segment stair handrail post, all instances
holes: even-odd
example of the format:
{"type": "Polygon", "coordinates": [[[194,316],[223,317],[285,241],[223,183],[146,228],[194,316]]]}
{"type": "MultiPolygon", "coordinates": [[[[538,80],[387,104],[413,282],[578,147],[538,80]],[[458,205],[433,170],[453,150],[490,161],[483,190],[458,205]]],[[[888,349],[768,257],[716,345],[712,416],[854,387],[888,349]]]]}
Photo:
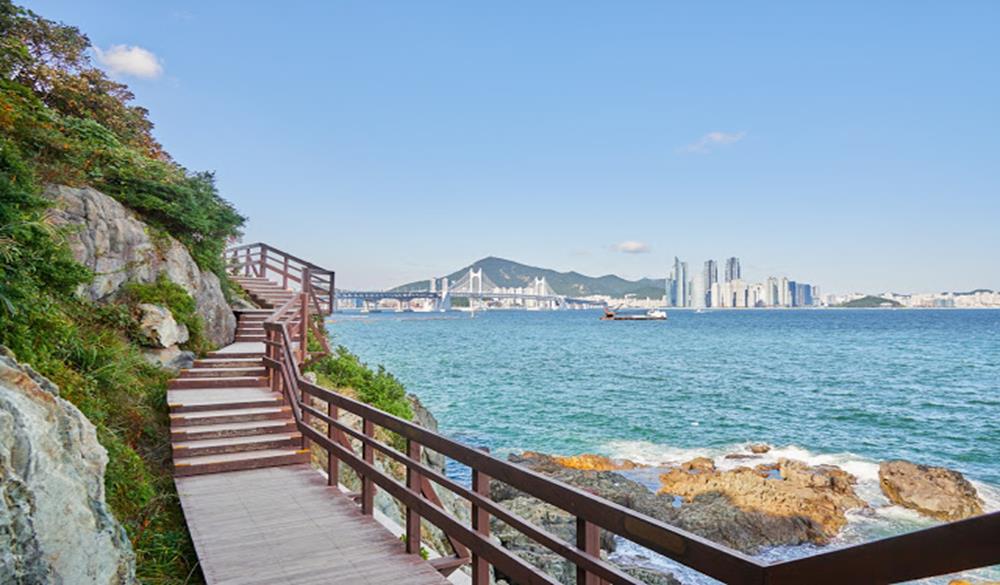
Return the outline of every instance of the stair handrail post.
{"type": "Polygon", "coordinates": [[[259,261],[260,267],[260,277],[266,278],[267,270],[267,256],[268,246],[261,244],[261,252],[259,261]]]}
{"type": "Polygon", "coordinates": [[[249,277],[251,274],[250,265],[251,259],[251,255],[250,248],[246,248],[244,254],[244,276],[249,277]]]}
{"type": "Polygon", "coordinates": [[[308,340],[309,318],[310,286],[310,270],[307,266],[302,269],[302,281],[300,327],[300,346],[299,357],[300,363],[304,363],[308,355],[308,340]]]}
{"type": "Polygon", "coordinates": [[[335,310],[335,272],[330,271],[329,276],[329,285],[328,298],[329,300],[328,315],[332,315],[335,310]]]}
{"type": "MultiPolygon", "coordinates": [[[[473,552],[471,561],[472,565],[472,585],[490,585],[490,566],[487,560],[473,552]]],[[[475,503],[472,503],[471,516],[472,529],[485,538],[489,537],[490,530],[489,521],[489,512],[483,509],[475,503]]],[[[490,477],[473,466],[472,471],[472,490],[479,495],[486,498],[490,498],[490,477]]],[[[483,452],[489,452],[489,448],[483,448],[483,452]]]]}

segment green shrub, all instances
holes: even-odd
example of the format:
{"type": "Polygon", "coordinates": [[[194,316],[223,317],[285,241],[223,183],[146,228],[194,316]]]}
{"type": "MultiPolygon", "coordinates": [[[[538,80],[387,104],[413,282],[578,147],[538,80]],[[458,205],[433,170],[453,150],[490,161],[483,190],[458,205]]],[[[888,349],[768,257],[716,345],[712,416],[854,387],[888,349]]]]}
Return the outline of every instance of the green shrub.
{"type": "Polygon", "coordinates": [[[343,346],[337,346],[332,355],[319,358],[305,369],[322,375],[334,388],[350,388],[355,392],[359,400],[396,416],[409,420],[414,416],[403,385],[381,365],[373,370],[343,346]]]}

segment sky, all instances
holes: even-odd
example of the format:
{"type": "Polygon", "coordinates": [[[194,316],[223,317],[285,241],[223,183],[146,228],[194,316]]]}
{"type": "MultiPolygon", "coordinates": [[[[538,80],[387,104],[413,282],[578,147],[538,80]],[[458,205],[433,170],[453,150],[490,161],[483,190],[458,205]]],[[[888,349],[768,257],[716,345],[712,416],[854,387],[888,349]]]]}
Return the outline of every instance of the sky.
{"type": "Polygon", "coordinates": [[[155,134],[177,161],[192,170],[214,170],[221,192],[248,217],[244,241],[262,241],[336,270],[340,287],[379,288],[446,274],[489,254],[552,269],[664,278],[676,254],[699,271],[705,259],[739,256],[748,279],[783,275],[819,285],[824,292],[915,292],[1000,287],[1000,2],[658,2],[623,1],[470,2],[466,1],[252,2],[34,0],[23,4],[41,15],[81,27],[94,44],[94,59],[116,79],[128,83],[156,125],[155,134]]]}

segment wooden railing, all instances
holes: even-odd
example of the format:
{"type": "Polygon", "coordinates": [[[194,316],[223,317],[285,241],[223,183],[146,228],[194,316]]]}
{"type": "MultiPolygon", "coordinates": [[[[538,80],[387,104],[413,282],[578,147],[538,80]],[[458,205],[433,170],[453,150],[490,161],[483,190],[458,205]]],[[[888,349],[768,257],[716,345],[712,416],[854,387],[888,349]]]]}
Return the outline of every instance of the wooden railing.
{"type": "Polygon", "coordinates": [[[276,248],[263,243],[254,243],[228,248],[225,253],[226,264],[230,274],[268,278],[283,287],[302,292],[309,292],[314,311],[319,314],[327,315],[333,312],[335,301],[335,273],[276,248]]]}
{"type": "Polygon", "coordinates": [[[723,582],[738,585],[802,585],[887,584],[946,574],[1000,563],[1000,512],[794,560],[769,564],[538,473],[453,440],[306,380],[301,373],[302,354],[296,346],[294,318],[309,319],[308,309],[295,317],[296,305],[310,306],[308,286],[302,297],[294,299],[265,322],[268,351],[265,361],[273,390],[285,393],[304,439],[326,452],[329,485],[340,485],[340,461],[355,472],[361,481],[360,504],[363,514],[373,514],[375,490],[382,489],[405,507],[405,547],[409,553],[420,554],[422,518],[445,533],[455,552],[453,557],[432,561],[445,575],[470,562],[473,585],[489,585],[490,566],[519,585],[558,584],[555,579],[490,539],[490,518],[498,519],[576,566],[578,585],[641,585],[641,581],[600,557],[600,531],[608,531],[723,582]],[[498,480],[576,517],[576,542],[567,542],[490,500],[490,483],[498,480]],[[422,451],[435,451],[472,469],[472,486],[466,487],[423,462],[422,451]],[[463,498],[471,508],[471,524],[456,519],[442,505],[432,485],[463,498]],[[405,467],[405,481],[401,481],[375,464],[376,453],[405,467]],[[377,427],[396,434],[406,443],[401,451],[377,438],[377,427]],[[360,418],[359,429],[342,422],[340,414],[348,413],[360,418]]]}

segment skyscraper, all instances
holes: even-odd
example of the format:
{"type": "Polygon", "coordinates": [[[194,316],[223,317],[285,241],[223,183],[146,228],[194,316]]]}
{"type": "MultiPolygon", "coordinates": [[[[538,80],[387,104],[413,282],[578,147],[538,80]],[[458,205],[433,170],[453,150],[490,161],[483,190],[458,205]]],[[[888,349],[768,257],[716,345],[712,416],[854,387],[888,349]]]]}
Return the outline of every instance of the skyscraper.
{"type": "Polygon", "coordinates": [[[690,281],[688,275],[688,266],[686,262],[680,261],[678,257],[675,257],[674,265],[670,280],[672,284],[672,289],[671,296],[672,306],[679,307],[685,307],[690,306],[690,281]]]}
{"type": "Polygon", "coordinates": [[[707,260],[704,265],[704,270],[703,277],[705,296],[705,306],[712,307],[712,296],[711,292],[714,284],[718,283],[718,269],[717,262],[713,260],[707,260]]]}
{"type": "Polygon", "coordinates": [[[731,257],[726,260],[725,271],[725,281],[730,282],[734,280],[740,280],[742,277],[740,262],[737,257],[731,257]]]}

